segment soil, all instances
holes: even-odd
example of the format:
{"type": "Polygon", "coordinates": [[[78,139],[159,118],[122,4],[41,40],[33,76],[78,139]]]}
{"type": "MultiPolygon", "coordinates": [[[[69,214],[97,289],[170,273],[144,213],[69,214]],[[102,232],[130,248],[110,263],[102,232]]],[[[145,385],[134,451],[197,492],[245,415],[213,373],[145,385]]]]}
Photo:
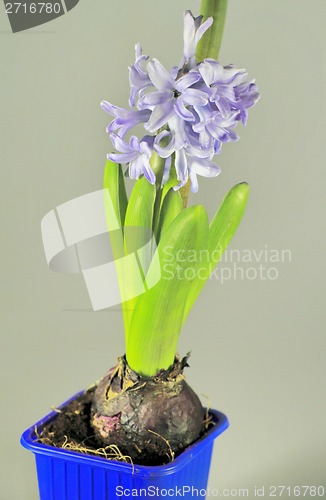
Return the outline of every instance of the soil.
{"type": "MultiPolygon", "coordinates": [[[[55,410],[58,414],[55,419],[41,428],[35,429],[39,442],[59,448],[67,449],[86,454],[100,456],[110,459],[118,460],[129,463],[133,463],[133,459],[125,453],[124,455],[124,450],[113,445],[104,447],[98,442],[93,429],[90,424],[91,416],[91,408],[95,387],[86,391],[64,407],[55,410]]],[[[144,462],[137,457],[137,463],[140,465],[162,465],[168,463],[178,455],[168,456],[168,453],[165,460],[157,462],[157,457],[152,457],[144,462]]],[[[203,435],[213,423],[206,415],[203,424],[203,435]]]]}
{"type": "Polygon", "coordinates": [[[65,448],[68,443],[76,444],[77,447],[82,445],[91,450],[95,453],[98,447],[97,443],[92,435],[94,433],[90,425],[91,407],[94,389],[91,389],[82,394],[65,406],[58,409],[54,409],[57,413],[57,417],[42,428],[36,430],[39,442],[60,448],[65,448]]]}

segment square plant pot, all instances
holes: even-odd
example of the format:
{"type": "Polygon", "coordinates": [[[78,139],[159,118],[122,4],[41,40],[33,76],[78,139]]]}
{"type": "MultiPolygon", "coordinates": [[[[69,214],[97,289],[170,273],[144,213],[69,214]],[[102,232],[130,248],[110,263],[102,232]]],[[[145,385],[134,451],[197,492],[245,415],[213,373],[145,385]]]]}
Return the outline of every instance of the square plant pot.
{"type": "MultiPolygon", "coordinates": [[[[229,425],[226,415],[211,409],[209,413],[214,424],[204,435],[171,462],[166,465],[152,466],[143,466],[130,464],[95,456],[83,454],[39,443],[35,430],[41,430],[44,425],[55,419],[58,414],[54,411],[25,431],[21,438],[21,444],[35,454],[40,500],[113,500],[118,498],[137,497],[161,498],[166,497],[197,498],[205,498],[214,441],[229,425]]],[[[62,407],[83,393],[79,393],[61,406],[62,407]]]]}

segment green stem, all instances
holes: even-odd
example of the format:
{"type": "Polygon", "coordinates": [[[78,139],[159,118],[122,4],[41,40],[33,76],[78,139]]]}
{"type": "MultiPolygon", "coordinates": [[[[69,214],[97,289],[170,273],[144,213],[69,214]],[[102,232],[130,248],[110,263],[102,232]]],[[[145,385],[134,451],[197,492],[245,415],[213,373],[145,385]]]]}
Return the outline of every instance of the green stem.
{"type": "Polygon", "coordinates": [[[152,169],[156,176],[156,196],[155,200],[153,218],[153,222],[152,226],[155,237],[157,237],[158,233],[159,220],[160,214],[160,210],[162,198],[162,182],[163,174],[165,163],[165,159],[160,157],[156,152],[153,152],[150,162],[152,169]]]}
{"type": "MultiPolygon", "coordinates": [[[[203,22],[209,17],[213,17],[213,23],[209,30],[204,34],[197,47],[196,59],[198,63],[203,61],[206,58],[210,58],[217,59],[222,41],[227,8],[227,0],[202,0],[201,5],[200,14],[204,17],[203,22]]],[[[184,187],[179,190],[182,198],[184,208],[187,207],[189,195],[190,195],[190,180],[184,187]]]]}
{"type": "Polygon", "coordinates": [[[203,16],[205,21],[209,17],[213,17],[214,22],[210,29],[204,34],[197,47],[197,52],[196,56],[197,62],[201,62],[206,58],[213,58],[217,60],[222,40],[227,8],[227,0],[202,0],[200,12],[203,16]]]}
{"type": "Polygon", "coordinates": [[[183,208],[186,208],[188,204],[188,200],[190,192],[190,180],[189,178],[185,186],[183,186],[180,190],[180,195],[182,200],[183,208]]]}

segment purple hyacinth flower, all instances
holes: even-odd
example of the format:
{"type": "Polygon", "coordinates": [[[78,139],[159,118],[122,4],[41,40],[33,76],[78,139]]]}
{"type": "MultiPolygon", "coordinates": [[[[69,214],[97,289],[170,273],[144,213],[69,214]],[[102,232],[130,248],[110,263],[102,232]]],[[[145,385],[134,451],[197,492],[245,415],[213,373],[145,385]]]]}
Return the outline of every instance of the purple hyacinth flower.
{"type": "Polygon", "coordinates": [[[234,108],[237,98],[235,88],[246,79],[247,75],[246,71],[243,69],[238,69],[232,66],[223,67],[220,63],[212,59],[206,59],[199,67],[199,71],[206,85],[211,88],[210,97],[210,101],[215,103],[217,108],[224,117],[227,118],[234,108]]]}
{"type": "Polygon", "coordinates": [[[181,117],[177,115],[173,115],[168,122],[168,126],[169,130],[164,130],[156,136],[154,143],[154,148],[163,159],[171,155],[176,151],[186,147],[189,145],[189,140],[186,127],[186,123],[181,117]],[[161,145],[162,138],[166,139],[164,140],[165,145],[161,145]]]}
{"type": "Polygon", "coordinates": [[[256,103],[260,98],[260,96],[257,85],[253,79],[252,81],[243,83],[237,86],[235,90],[236,96],[236,102],[234,108],[240,110],[239,117],[244,125],[247,123],[248,115],[248,109],[256,104],[256,103]]]}
{"type": "Polygon", "coordinates": [[[196,61],[196,51],[197,45],[200,40],[205,32],[209,29],[213,22],[213,18],[211,16],[202,24],[203,16],[194,17],[189,10],[184,13],[184,52],[183,57],[180,64],[180,68],[185,68],[186,72],[197,66],[196,61]]]}
{"type": "Polygon", "coordinates": [[[154,185],[155,175],[150,166],[149,160],[154,150],[165,162],[163,174],[163,185],[169,178],[173,159],[179,184],[174,189],[180,189],[190,179],[192,192],[196,192],[198,188],[197,176],[214,177],[220,173],[219,167],[212,162],[213,157],[221,152],[223,143],[238,140],[238,136],[234,129],[240,121],[247,123],[248,109],[256,103],[260,96],[254,80],[248,81],[245,69],[238,69],[231,65],[223,66],[218,61],[208,58],[197,65],[196,58],[197,44],[214,20],[210,18],[203,22],[203,16],[195,17],[187,10],[184,15],[184,48],[183,57],[179,66],[167,71],[159,61],[142,54],[141,46],[136,44],[136,61],[129,69],[130,93],[129,106],[138,108],[128,110],[114,106],[106,101],[101,102],[103,109],[114,117],[107,129],[117,152],[107,156],[114,162],[129,163],[129,173],[131,178],[136,179],[142,174],[154,185]],[[140,141],[133,135],[128,142],[123,139],[128,130],[142,123],[151,136],[145,136],[140,141]]]}
{"type": "Polygon", "coordinates": [[[190,177],[191,187],[191,191],[195,193],[198,191],[198,187],[197,174],[208,178],[217,176],[221,172],[220,167],[207,158],[201,158],[188,154],[187,148],[185,148],[175,152],[175,166],[177,175],[177,179],[181,182],[172,189],[178,190],[184,186],[190,177]]]}
{"type": "Polygon", "coordinates": [[[236,126],[238,122],[238,111],[233,111],[228,118],[224,118],[214,103],[210,103],[205,107],[199,107],[195,109],[198,115],[198,119],[193,126],[193,131],[199,134],[199,142],[203,148],[212,147],[212,142],[215,150],[215,154],[221,150],[221,143],[233,141],[237,141],[239,138],[237,134],[233,130],[236,126]]]}
{"type": "Polygon", "coordinates": [[[140,142],[136,136],[131,136],[128,144],[116,134],[111,134],[110,137],[114,147],[121,153],[116,153],[108,154],[107,157],[113,162],[126,164],[129,163],[129,175],[131,179],[137,179],[143,174],[151,184],[155,184],[156,177],[151,168],[149,161],[152,155],[154,138],[150,136],[145,136],[140,142]]]}
{"type": "Polygon", "coordinates": [[[154,147],[161,157],[167,158],[163,176],[163,184],[168,181],[172,157],[173,152],[175,155],[175,166],[177,177],[179,184],[173,188],[174,190],[178,190],[184,186],[190,177],[192,192],[197,192],[198,190],[197,174],[206,177],[215,177],[220,173],[220,169],[216,164],[211,161],[211,157],[207,157],[207,151],[201,150],[195,151],[190,145],[174,150],[175,142],[173,135],[169,131],[164,131],[156,137],[154,147]],[[170,134],[170,141],[169,145],[165,147],[161,147],[158,142],[168,135],[166,134],[170,134]]]}
{"type": "Polygon", "coordinates": [[[186,155],[187,157],[187,166],[189,174],[191,185],[191,191],[194,193],[198,192],[198,182],[197,175],[199,175],[207,178],[211,178],[215,177],[219,175],[221,171],[220,167],[208,159],[195,157],[195,156],[186,155]]]}
{"type": "Polygon", "coordinates": [[[190,122],[183,121],[179,116],[175,115],[168,121],[169,130],[164,130],[155,137],[154,144],[154,149],[162,158],[166,158],[175,152],[186,148],[189,155],[190,154],[202,158],[211,158],[215,153],[212,139],[210,146],[203,148],[200,143],[200,137],[198,133],[194,132],[193,127],[190,122]],[[164,145],[160,144],[165,138],[164,145]]]}
{"type": "MultiPolygon", "coordinates": [[[[174,116],[169,122],[169,131],[165,130],[156,136],[154,143],[154,148],[161,157],[171,161],[173,152],[175,155],[175,166],[177,178],[180,182],[174,189],[177,190],[184,186],[190,177],[192,191],[197,192],[198,188],[197,175],[208,177],[216,177],[220,172],[220,168],[215,164],[211,160],[215,152],[213,147],[204,149],[200,146],[198,134],[194,133],[190,125],[185,122],[178,116],[174,116]],[[162,146],[160,141],[168,139],[168,143],[162,146]]],[[[168,178],[169,170],[167,166],[163,176],[163,184],[168,178]]]]}
{"type": "Polygon", "coordinates": [[[152,110],[149,121],[145,124],[145,128],[151,133],[155,133],[160,128],[165,125],[174,114],[176,114],[186,121],[195,121],[194,113],[186,106],[204,106],[208,101],[208,94],[201,90],[195,88],[191,88],[193,84],[199,81],[201,77],[198,71],[194,70],[176,80],[163,66],[158,60],[154,59],[148,63],[148,74],[154,86],[157,90],[146,94],[141,98],[138,104],[138,108],[142,110],[148,108],[152,110]]]}
{"type": "Polygon", "coordinates": [[[255,104],[258,100],[260,96],[254,81],[246,82],[247,74],[246,69],[238,69],[231,65],[223,67],[220,63],[212,59],[206,59],[199,67],[199,71],[206,85],[211,88],[210,101],[215,103],[221,114],[226,118],[235,110],[240,110],[239,116],[245,124],[247,116],[247,109],[255,104]]]}
{"type": "Polygon", "coordinates": [[[137,100],[137,98],[141,96],[144,90],[153,85],[152,84],[147,71],[143,66],[148,61],[149,57],[142,54],[142,49],[139,43],[135,45],[136,59],[135,64],[129,67],[130,95],[129,102],[130,107],[135,107],[137,100]]]}
{"type": "Polygon", "coordinates": [[[118,131],[118,134],[122,139],[128,131],[132,128],[140,123],[143,123],[149,120],[150,115],[150,111],[145,109],[140,111],[128,110],[118,107],[106,101],[102,101],[101,104],[102,109],[112,116],[117,117],[107,126],[107,132],[110,133],[118,131]]]}

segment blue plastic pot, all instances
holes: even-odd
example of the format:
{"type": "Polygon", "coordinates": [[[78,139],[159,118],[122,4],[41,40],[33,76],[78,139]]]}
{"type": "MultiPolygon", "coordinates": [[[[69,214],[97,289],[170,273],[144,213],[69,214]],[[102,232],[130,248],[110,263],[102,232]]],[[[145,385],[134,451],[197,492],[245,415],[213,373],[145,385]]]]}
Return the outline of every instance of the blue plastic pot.
{"type": "MultiPolygon", "coordinates": [[[[197,498],[205,498],[211,459],[214,441],[229,425],[225,415],[215,410],[209,410],[215,424],[204,436],[188,448],[172,462],[166,465],[158,466],[148,466],[132,465],[100,457],[82,454],[38,443],[35,428],[41,430],[43,425],[56,418],[57,413],[53,412],[24,432],[21,438],[21,444],[35,454],[40,496],[40,500],[113,500],[118,498],[139,497],[161,498],[166,497],[197,498]]],[[[62,405],[63,406],[80,394],[78,394],[62,405]]]]}

